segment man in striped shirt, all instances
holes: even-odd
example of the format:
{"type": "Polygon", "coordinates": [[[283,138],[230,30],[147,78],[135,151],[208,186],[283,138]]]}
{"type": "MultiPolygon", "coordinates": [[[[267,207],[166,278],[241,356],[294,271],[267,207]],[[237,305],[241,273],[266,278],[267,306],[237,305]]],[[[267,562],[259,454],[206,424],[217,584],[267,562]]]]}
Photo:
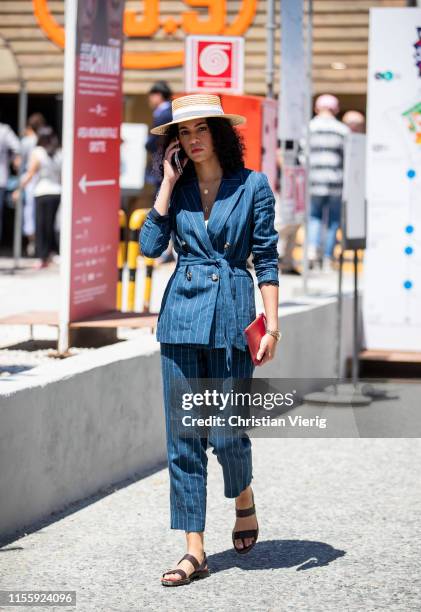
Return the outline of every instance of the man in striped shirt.
{"type": "Polygon", "coordinates": [[[327,233],[324,248],[324,260],[331,262],[336,241],[336,233],[340,223],[342,198],[343,174],[344,140],[350,129],[335,117],[339,112],[339,101],[334,95],[324,94],[317,98],[315,104],[316,116],[310,121],[310,184],[311,206],[309,226],[309,259],[314,262],[321,255],[320,251],[322,247],[321,239],[323,219],[327,221],[327,233]]]}

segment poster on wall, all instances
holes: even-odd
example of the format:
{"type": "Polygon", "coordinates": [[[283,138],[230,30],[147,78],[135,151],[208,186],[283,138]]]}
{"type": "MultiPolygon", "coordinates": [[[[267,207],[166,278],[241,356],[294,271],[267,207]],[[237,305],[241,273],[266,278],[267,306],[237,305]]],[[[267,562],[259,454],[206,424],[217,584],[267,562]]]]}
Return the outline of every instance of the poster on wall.
{"type": "Polygon", "coordinates": [[[66,5],[66,36],[64,90],[62,229],[61,242],[61,267],[60,350],[66,350],[68,341],[68,323],[115,309],[117,271],[116,264],[119,235],[118,212],[120,204],[120,128],[122,113],[122,27],[124,0],[67,0],[66,5]]]}
{"type": "Polygon", "coordinates": [[[368,76],[367,192],[367,248],[364,264],[364,312],[365,344],[369,349],[421,351],[421,50],[421,8],[377,8],[370,11],[369,63],[368,76]]]}

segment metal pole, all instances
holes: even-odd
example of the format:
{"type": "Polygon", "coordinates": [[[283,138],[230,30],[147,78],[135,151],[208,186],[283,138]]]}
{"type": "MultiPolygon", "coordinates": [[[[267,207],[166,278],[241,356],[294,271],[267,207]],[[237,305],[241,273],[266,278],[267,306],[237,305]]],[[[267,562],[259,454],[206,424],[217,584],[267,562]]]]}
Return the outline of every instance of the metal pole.
{"type": "MultiPolygon", "coordinates": [[[[342,307],[343,303],[342,294],[343,266],[343,250],[341,246],[341,249],[339,259],[338,289],[337,312],[337,330],[336,347],[337,351],[336,356],[336,377],[338,382],[340,382],[342,377],[341,374],[341,354],[342,344],[341,340],[342,336],[342,307]]],[[[335,395],[337,391],[336,382],[335,384],[335,395]]]]}
{"type": "Polygon", "coordinates": [[[357,249],[354,249],[354,292],[353,333],[354,339],[353,346],[352,376],[352,382],[355,388],[358,381],[358,354],[359,350],[358,333],[358,254],[357,249]]]}
{"type": "Polygon", "coordinates": [[[275,44],[275,31],[276,27],[275,18],[275,0],[268,0],[267,7],[267,22],[266,26],[267,34],[266,72],[267,98],[274,98],[274,76],[275,68],[274,64],[275,44]]]}
{"type": "MultiPolygon", "coordinates": [[[[14,260],[13,269],[16,270],[19,266],[19,261],[22,255],[22,221],[23,199],[23,190],[20,190],[18,200],[15,207],[14,230],[14,235],[13,252],[14,260]]],[[[27,110],[27,96],[26,83],[22,80],[20,83],[18,116],[18,133],[20,138],[23,136],[26,124],[27,110]]],[[[18,178],[21,178],[23,171],[23,166],[21,162],[18,172],[18,178]]]]}
{"type": "Polygon", "coordinates": [[[19,137],[23,137],[26,125],[27,115],[27,94],[26,83],[23,81],[21,81],[20,86],[19,98],[18,121],[18,125],[19,137]]]}
{"type": "Polygon", "coordinates": [[[306,53],[307,59],[306,63],[307,75],[307,108],[306,125],[305,148],[305,158],[306,180],[305,184],[306,198],[304,217],[304,228],[303,261],[303,290],[304,294],[308,294],[308,272],[309,268],[308,261],[308,229],[310,205],[310,196],[309,165],[310,143],[310,132],[309,125],[312,115],[313,106],[312,103],[312,44],[313,8],[313,4],[312,0],[308,0],[307,29],[307,44],[306,53]]]}
{"type": "Polygon", "coordinates": [[[70,255],[71,247],[71,229],[70,222],[72,217],[73,187],[73,166],[74,144],[73,139],[74,117],[75,67],[76,41],[76,31],[78,2],[74,0],[65,0],[65,7],[66,43],[64,58],[63,120],[62,142],[63,154],[61,213],[60,244],[60,279],[61,289],[60,293],[59,328],[59,336],[58,349],[60,354],[66,353],[70,345],[70,293],[71,259],[70,255]]]}
{"type": "Polygon", "coordinates": [[[344,201],[341,208],[340,224],[341,230],[341,240],[339,260],[338,289],[337,304],[336,315],[337,313],[336,328],[336,380],[334,384],[334,394],[336,395],[338,390],[337,387],[337,382],[341,382],[341,363],[342,341],[341,343],[342,335],[342,308],[343,304],[342,293],[343,271],[343,258],[345,239],[345,232],[344,225],[346,202],[344,201]]]}

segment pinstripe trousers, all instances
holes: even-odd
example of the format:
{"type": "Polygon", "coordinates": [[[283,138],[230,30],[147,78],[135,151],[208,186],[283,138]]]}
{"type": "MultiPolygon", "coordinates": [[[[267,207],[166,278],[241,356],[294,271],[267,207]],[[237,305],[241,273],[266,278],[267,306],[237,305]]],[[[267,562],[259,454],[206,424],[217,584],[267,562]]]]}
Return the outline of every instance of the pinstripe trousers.
{"type": "Polygon", "coordinates": [[[235,498],[249,485],[252,479],[252,463],[251,440],[245,432],[241,436],[225,436],[212,427],[207,437],[201,437],[198,433],[189,437],[177,435],[176,428],[171,426],[171,418],[175,409],[172,391],[175,385],[179,388],[185,384],[188,391],[188,379],[203,379],[210,378],[224,380],[231,378],[252,378],[254,366],[248,351],[243,351],[233,347],[231,371],[227,371],[225,349],[202,345],[161,343],[161,361],[163,382],[167,443],[168,466],[170,478],[170,528],[198,532],[204,531],[206,519],[207,452],[208,442],[213,448],[213,453],[222,467],[224,483],[224,493],[226,497],[235,498]]]}

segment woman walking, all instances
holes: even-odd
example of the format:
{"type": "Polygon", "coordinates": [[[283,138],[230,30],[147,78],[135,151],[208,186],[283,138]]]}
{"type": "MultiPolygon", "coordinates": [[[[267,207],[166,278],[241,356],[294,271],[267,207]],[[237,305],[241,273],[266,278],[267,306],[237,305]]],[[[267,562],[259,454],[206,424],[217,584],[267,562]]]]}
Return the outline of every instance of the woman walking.
{"type": "Polygon", "coordinates": [[[267,332],[262,339],[258,356],[262,365],[273,358],[278,338],[278,274],[277,233],[274,228],[274,198],[265,175],[244,168],[242,143],[233,126],[246,122],[243,116],[224,113],[218,96],[197,94],[180,97],[172,102],[173,120],[152,130],[155,134],[167,135],[163,147],[162,183],[154,204],[141,230],[140,243],[142,253],[148,257],[159,257],[172,237],[177,256],[177,264],[164,293],[157,325],[157,339],[160,343],[170,480],[171,528],[186,531],[187,552],[175,568],[164,573],[160,581],[165,586],[179,586],[209,574],[204,546],[205,517],[206,513],[207,445],[211,444],[223,471],[225,496],[235,499],[236,521],[232,535],[234,549],[241,554],[249,552],[257,541],[258,527],[251,484],[252,476],[251,442],[248,436],[221,436],[211,432],[208,437],[177,435],[177,427],[171,426],[177,407],[173,390],[193,379],[252,378],[254,369],[243,331],[256,317],[253,279],[245,265],[251,252],[267,320],[267,332]]]}
{"type": "MultiPolygon", "coordinates": [[[[26,252],[30,256],[35,256],[35,227],[36,219],[34,190],[37,180],[36,174],[30,182],[26,184],[24,192],[23,225],[23,233],[27,240],[26,252]]],[[[33,113],[28,119],[24,135],[21,141],[22,174],[26,173],[29,168],[29,161],[32,153],[37,145],[39,129],[45,125],[45,119],[41,113],[33,113]]]]}
{"type": "Polygon", "coordinates": [[[35,231],[36,255],[39,259],[35,266],[40,269],[48,266],[51,254],[56,247],[54,234],[55,220],[61,197],[61,154],[57,137],[50,126],[40,127],[38,134],[37,145],[33,150],[30,156],[28,170],[21,179],[21,188],[26,188],[35,176],[36,183],[33,192],[35,200],[35,231]]]}

